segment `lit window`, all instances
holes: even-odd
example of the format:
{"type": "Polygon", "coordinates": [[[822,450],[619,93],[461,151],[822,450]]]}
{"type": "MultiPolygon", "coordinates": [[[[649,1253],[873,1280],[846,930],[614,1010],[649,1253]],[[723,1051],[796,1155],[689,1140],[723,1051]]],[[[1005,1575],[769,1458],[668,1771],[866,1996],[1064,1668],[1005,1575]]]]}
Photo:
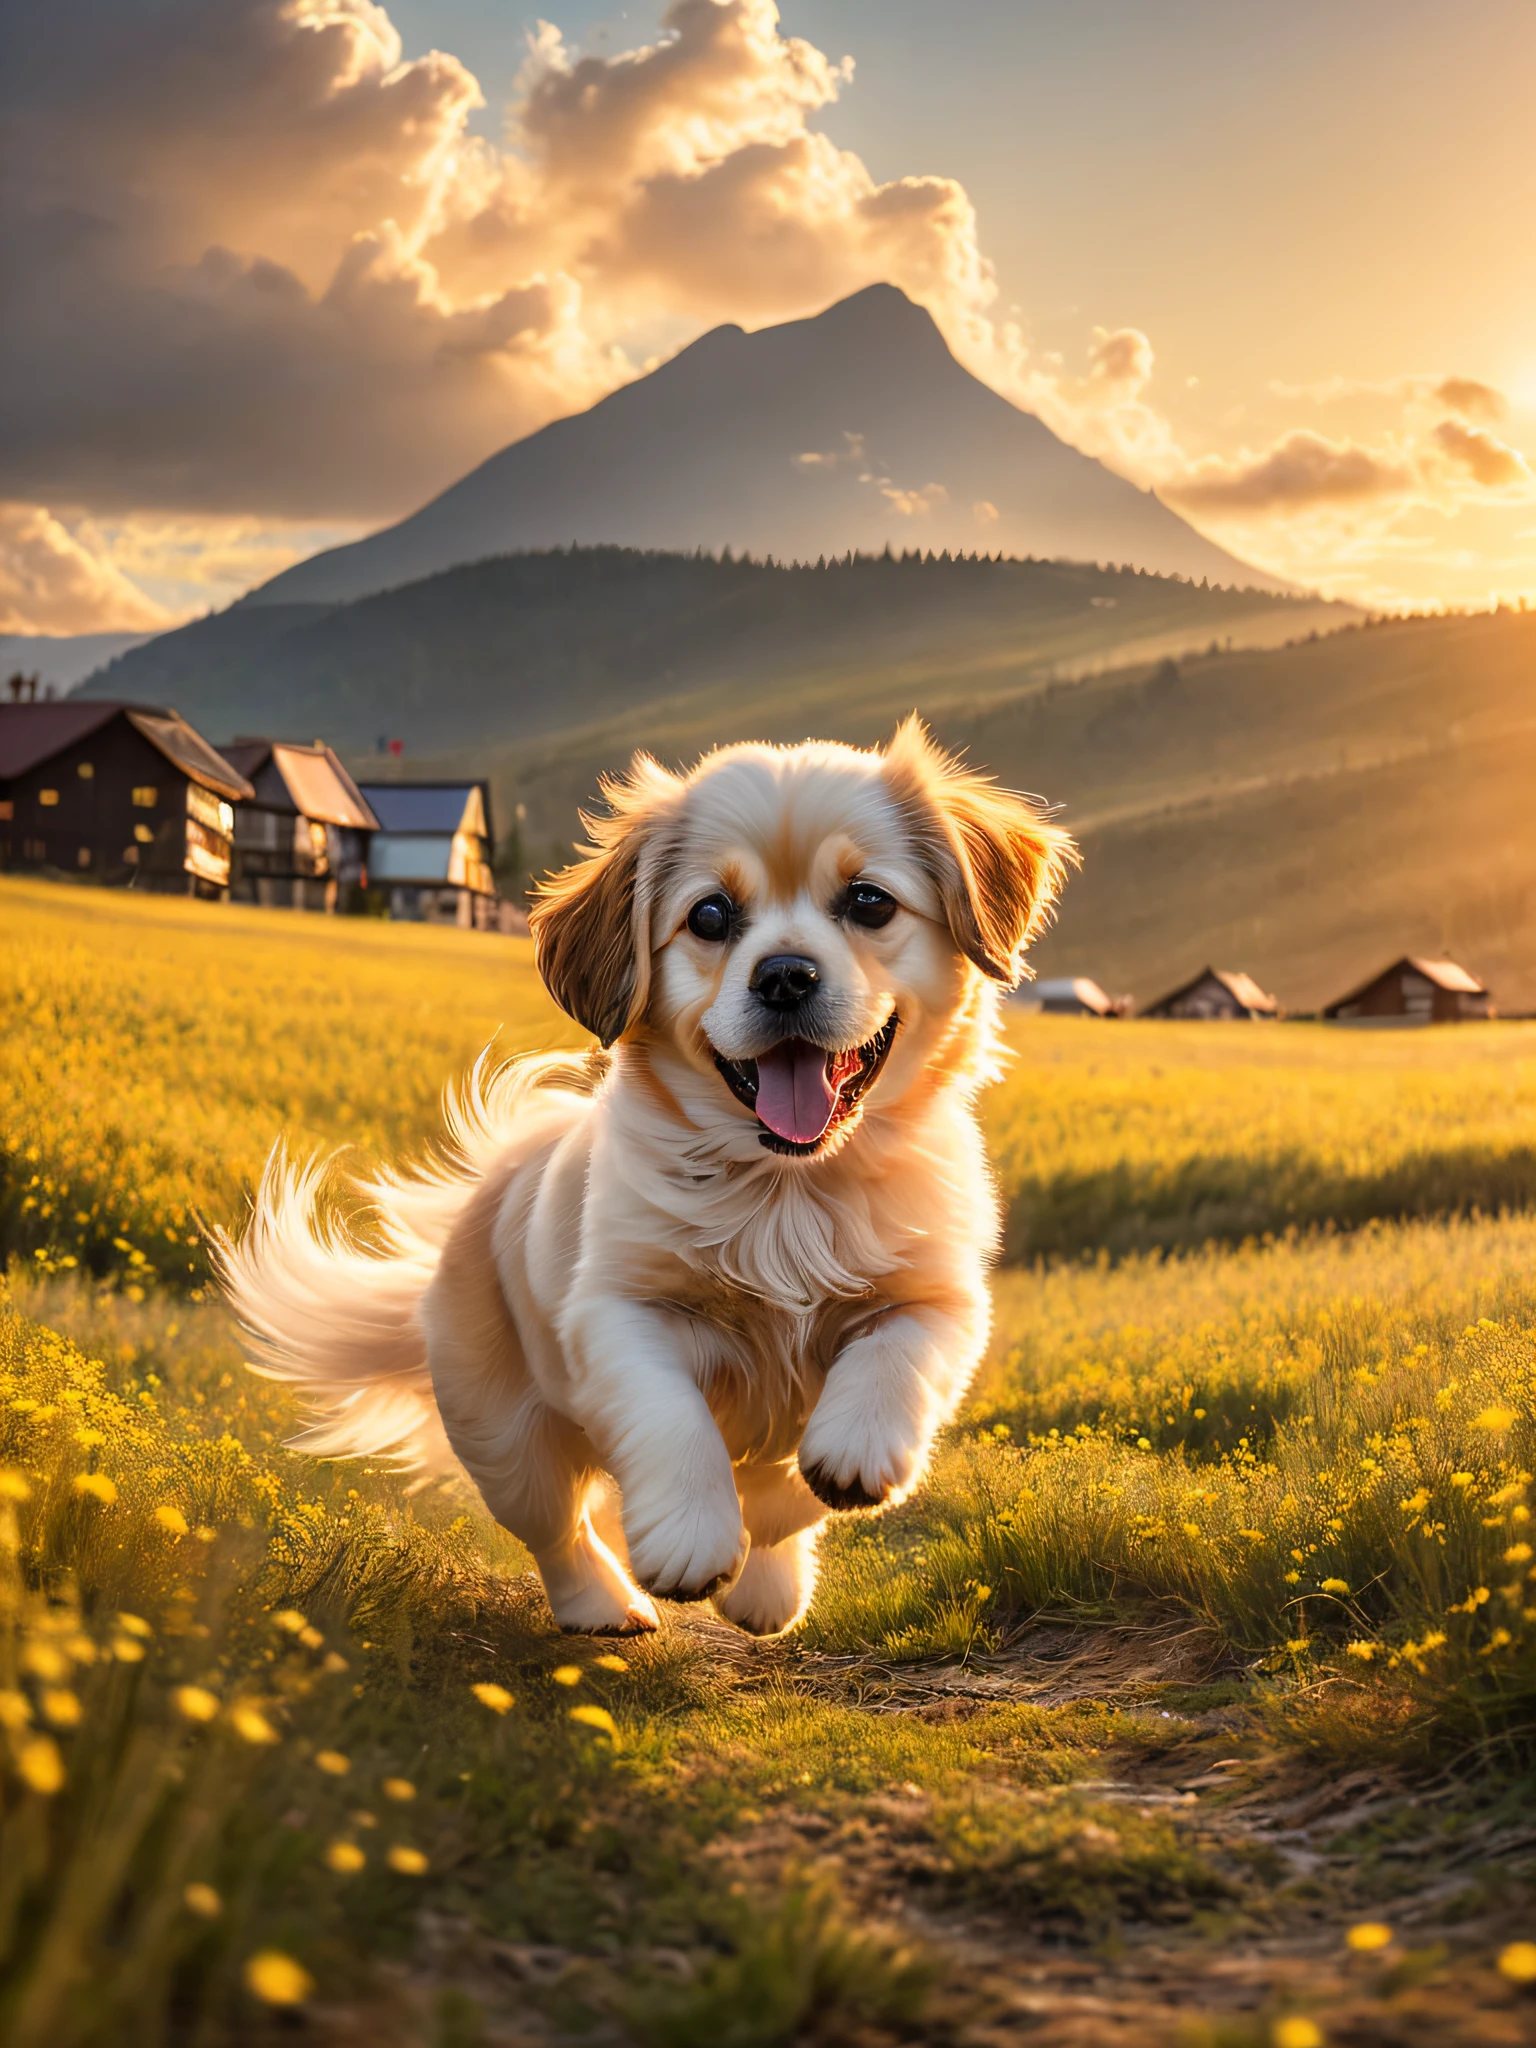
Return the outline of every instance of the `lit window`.
{"type": "Polygon", "coordinates": [[[14,817],[14,804],[12,799],[0,800],[0,822],[11,822],[14,817]]]}
{"type": "Polygon", "coordinates": [[[83,869],[89,866],[91,862],[91,849],[87,846],[82,846],[78,849],[77,862],[78,866],[83,869]]]}
{"type": "Polygon", "coordinates": [[[53,807],[59,803],[59,792],[55,789],[46,788],[38,790],[38,803],[44,807],[53,807]]]}
{"type": "Polygon", "coordinates": [[[90,762],[81,762],[77,765],[76,774],[82,780],[91,781],[94,776],[94,765],[90,762]]]}
{"type": "Polygon", "coordinates": [[[135,786],[132,791],[132,803],[136,808],[154,808],[158,801],[158,789],[153,786],[135,786]]]}
{"type": "Polygon", "coordinates": [[[134,839],[140,844],[150,844],[154,838],[153,829],[142,823],[134,825],[134,839]]]}

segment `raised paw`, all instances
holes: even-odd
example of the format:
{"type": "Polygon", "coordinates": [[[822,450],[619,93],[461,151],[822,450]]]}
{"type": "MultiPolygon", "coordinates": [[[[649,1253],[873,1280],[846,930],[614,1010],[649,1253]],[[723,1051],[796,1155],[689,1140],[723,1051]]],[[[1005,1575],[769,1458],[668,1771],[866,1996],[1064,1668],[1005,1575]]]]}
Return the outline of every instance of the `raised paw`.
{"type": "Polygon", "coordinates": [[[857,1474],[846,1482],[838,1481],[825,1465],[807,1465],[802,1463],[800,1469],[804,1481],[817,1498],[834,1511],[849,1511],[879,1507],[889,1496],[891,1488],[876,1492],[870,1491],[857,1474]]]}

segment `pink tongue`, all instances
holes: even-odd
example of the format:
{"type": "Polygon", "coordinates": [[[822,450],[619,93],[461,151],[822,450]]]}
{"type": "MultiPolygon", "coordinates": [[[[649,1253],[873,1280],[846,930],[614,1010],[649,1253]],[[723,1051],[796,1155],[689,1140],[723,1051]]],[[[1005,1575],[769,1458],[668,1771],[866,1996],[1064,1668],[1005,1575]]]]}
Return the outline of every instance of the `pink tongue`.
{"type": "Polygon", "coordinates": [[[787,1040],[757,1058],[756,1116],[780,1138],[801,1144],[813,1143],[824,1134],[832,1118],[839,1092],[828,1080],[828,1058],[824,1049],[800,1040],[787,1040]]]}

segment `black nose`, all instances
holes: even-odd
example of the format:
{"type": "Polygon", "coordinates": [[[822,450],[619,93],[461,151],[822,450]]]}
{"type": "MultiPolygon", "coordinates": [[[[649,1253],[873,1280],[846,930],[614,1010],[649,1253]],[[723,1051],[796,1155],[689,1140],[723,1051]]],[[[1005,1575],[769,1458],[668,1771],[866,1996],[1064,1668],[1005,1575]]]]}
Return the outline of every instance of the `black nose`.
{"type": "Polygon", "coordinates": [[[749,985],[752,991],[771,1009],[786,1011],[794,1009],[814,993],[820,981],[816,962],[808,957],[784,954],[771,956],[759,962],[755,968],[749,985]]]}

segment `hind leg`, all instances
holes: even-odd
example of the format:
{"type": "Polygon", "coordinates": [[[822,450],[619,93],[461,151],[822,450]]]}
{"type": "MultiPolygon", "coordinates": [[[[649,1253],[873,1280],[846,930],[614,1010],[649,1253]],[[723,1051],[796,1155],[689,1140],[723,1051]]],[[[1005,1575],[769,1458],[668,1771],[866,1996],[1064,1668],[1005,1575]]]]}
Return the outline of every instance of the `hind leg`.
{"type": "Polygon", "coordinates": [[[522,1345],[483,1241],[501,1191],[490,1183],[471,1203],[423,1300],[422,1319],[436,1400],[450,1444],[496,1520],[531,1550],[558,1626],[575,1632],[632,1633],[657,1628],[657,1612],[608,1543],[597,1534],[589,1508],[599,1477],[585,1433],[545,1403],[527,1368],[522,1345]]]}
{"type": "Polygon", "coordinates": [[[801,1619],[813,1595],[816,1576],[816,1539],[826,1510],[806,1486],[792,1460],[778,1465],[739,1467],[736,1475],[744,1522],[752,1540],[745,1565],[733,1585],[716,1596],[713,1604],[721,1615],[755,1636],[781,1634],[801,1619]]]}

